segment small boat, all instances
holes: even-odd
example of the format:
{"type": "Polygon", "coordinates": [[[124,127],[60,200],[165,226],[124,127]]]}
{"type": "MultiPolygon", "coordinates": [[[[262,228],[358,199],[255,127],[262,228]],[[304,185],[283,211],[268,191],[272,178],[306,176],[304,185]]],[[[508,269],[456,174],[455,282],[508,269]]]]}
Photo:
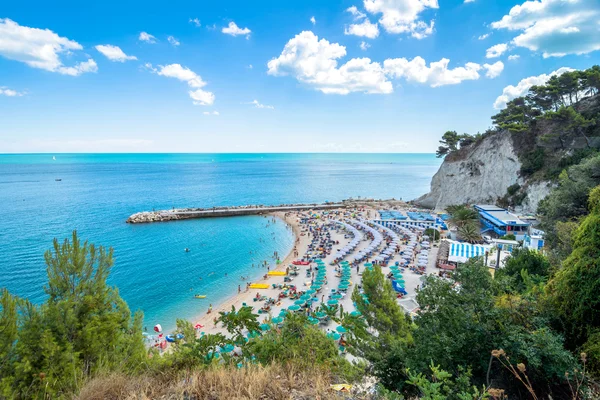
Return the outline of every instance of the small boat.
{"type": "Polygon", "coordinates": [[[190,249],[189,248],[185,248],[185,252],[190,252],[190,249]]]}
{"type": "Polygon", "coordinates": [[[206,295],[201,295],[198,294],[194,295],[194,297],[199,299],[203,299],[207,297],[206,295]]]}
{"type": "Polygon", "coordinates": [[[63,180],[60,178],[57,178],[54,180],[58,182],[61,181],[63,180]]]}

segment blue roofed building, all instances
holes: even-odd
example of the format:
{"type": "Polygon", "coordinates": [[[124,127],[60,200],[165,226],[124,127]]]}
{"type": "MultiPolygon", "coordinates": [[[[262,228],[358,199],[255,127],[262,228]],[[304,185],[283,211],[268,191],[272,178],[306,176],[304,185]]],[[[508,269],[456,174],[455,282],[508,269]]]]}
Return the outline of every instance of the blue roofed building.
{"type": "Polygon", "coordinates": [[[479,217],[482,227],[482,234],[487,233],[492,233],[499,237],[510,234],[514,234],[517,240],[524,240],[525,236],[528,235],[531,227],[531,223],[522,220],[516,215],[511,213],[504,209],[494,205],[475,205],[474,208],[479,213],[479,217]]]}

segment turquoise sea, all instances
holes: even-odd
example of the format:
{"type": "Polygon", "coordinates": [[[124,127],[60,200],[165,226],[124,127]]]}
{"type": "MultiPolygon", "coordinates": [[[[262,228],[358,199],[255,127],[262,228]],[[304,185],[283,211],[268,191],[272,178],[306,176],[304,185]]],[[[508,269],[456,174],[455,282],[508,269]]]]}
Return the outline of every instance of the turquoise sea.
{"type": "Polygon", "coordinates": [[[161,322],[165,328],[174,328],[175,318],[190,318],[204,312],[209,302],[215,304],[236,293],[242,275],[254,278],[263,274],[265,270],[251,266],[265,260],[272,262],[274,250],[284,257],[293,246],[293,235],[282,222],[268,224],[268,219],[258,216],[184,221],[138,225],[125,224],[126,217],[138,211],[176,207],[204,207],[255,204],[336,201],[356,196],[412,199],[428,191],[430,180],[442,162],[432,154],[50,154],[0,155],[0,286],[38,303],[43,300],[46,275],[43,253],[51,247],[53,238],[65,239],[76,229],[80,236],[96,244],[114,248],[115,263],[110,279],[133,310],[144,310],[146,326],[161,322]],[[207,300],[194,300],[193,293],[207,294],[207,300]]]}

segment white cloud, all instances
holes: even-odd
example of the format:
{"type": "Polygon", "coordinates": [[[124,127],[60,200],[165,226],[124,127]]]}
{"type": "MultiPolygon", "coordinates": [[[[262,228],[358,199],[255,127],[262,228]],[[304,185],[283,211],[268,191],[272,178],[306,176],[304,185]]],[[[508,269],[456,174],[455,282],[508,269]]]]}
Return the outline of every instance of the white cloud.
{"type": "Polygon", "coordinates": [[[246,67],[249,69],[253,69],[253,65],[251,64],[250,64],[246,67]]]}
{"type": "Polygon", "coordinates": [[[532,51],[541,51],[544,57],[559,57],[569,54],[586,54],[596,50],[600,50],[600,7],[597,0],[540,0],[538,1],[526,1],[520,5],[515,6],[502,19],[491,24],[493,29],[506,29],[512,31],[522,31],[511,41],[517,46],[526,48],[532,51]]]}
{"type": "Polygon", "coordinates": [[[362,23],[356,24],[352,24],[345,28],[344,35],[353,35],[362,37],[366,37],[372,39],[378,37],[379,33],[379,29],[377,23],[373,24],[366,18],[362,23]]]}
{"type": "Polygon", "coordinates": [[[508,60],[516,60],[520,58],[520,55],[509,55],[508,58],[508,60]]]}
{"type": "Polygon", "coordinates": [[[10,89],[6,87],[0,87],[0,95],[1,95],[9,97],[19,97],[24,95],[26,93],[22,92],[19,92],[12,89],[10,89]]]}
{"type": "Polygon", "coordinates": [[[197,27],[200,27],[201,25],[201,23],[199,19],[197,18],[190,18],[189,21],[189,23],[191,23],[197,27]]]}
{"type": "Polygon", "coordinates": [[[268,109],[274,109],[274,106],[261,104],[258,100],[254,100],[251,102],[245,104],[250,104],[255,106],[255,108],[268,109]]]}
{"type": "Polygon", "coordinates": [[[490,34],[488,33],[481,35],[478,37],[478,40],[484,40],[490,36],[490,34]]]}
{"type": "Polygon", "coordinates": [[[353,6],[349,7],[349,8],[345,10],[353,15],[355,20],[361,20],[367,17],[366,14],[358,10],[359,9],[355,6],[353,6]]]}
{"type": "Polygon", "coordinates": [[[467,3],[471,3],[476,1],[474,0],[464,0],[465,5],[467,3]]]}
{"type": "Polygon", "coordinates": [[[220,115],[218,111],[214,111],[210,112],[209,111],[205,111],[204,110],[203,115],[212,115],[216,116],[220,115]]]}
{"type": "Polygon", "coordinates": [[[179,46],[180,44],[180,43],[176,38],[172,36],[168,36],[168,38],[167,39],[170,44],[174,46],[179,46]]]}
{"type": "Polygon", "coordinates": [[[486,50],[486,58],[495,58],[499,57],[508,50],[508,45],[505,43],[500,43],[502,44],[497,44],[491,47],[486,50]]]}
{"type": "Polygon", "coordinates": [[[499,61],[495,62],[497,63],[491,64],[484,64],[483,67],[486,71],[486,77],[491,78],[495,78],[499,76],[503,70],[504,66],[503,62],[499,61]]]}
{"type": "Polygon", "coordinates": [[[87,72],[97,72],[97,65],[93,59],[77,63],[73,66],[68,67],[63,65],[61,58],[62,54],[70,54],[74,51],[83,50],[82,46],[78,43],[65,37],[61,37],[49,29],[41,29],[22,26],[12,20],[0,18],[0,55],[8,59],[22,62],[31,67],[66,75],[77,76],[87,72]]]}
{"type": "Polygon", "coordinates": [[[310,18],[310,22],[314,25],[316,24],[316,20],[314,16],[313,16],[310,18]]]}
{"type": "Polygon", "coordinates": [[[496,109],[503,109],[510,100],[526,95],[529,90],[532,86],[537,86],[545,84],[553,75],[560,75],[566,72],[574,71],[574,69],[566,67],[563,67],[549,74],[543,74],[536,76],[531,76],[520,81],[516,86],[510,85],[504,88],[502,94],[495,100],[494,107],[496,109]]]}
{"type": "Polygon", "coordinates": [[[361,50],[365,51],[372,46],[368,43],[364,41],[362,41],[359,46],[361,50]]]}
{"type": "Polygon", "coordinates": [[[147,42],[148,43],[156,43],[156,39],[153,35],[149,34],[146,32],[140,32],[138,39],[138,40],[147,42]]]}
{"type": "Polygon", "coordinates": [[[195,105],[213,105],[216,96],[211,92],[206,91],[202,89],[207,84],[201,77],[191,70],[178,64],[172,64],[164,66],[160,65],[156,69],[150,63],[146,63],[145,68],[161,76],[174,78],[187,83],[190,88],[194,89],[187,92],[195,105]]]}
{"type": "Polygon", "coordinates": [[[435,9],[439,8],[437,0],[363,0],[364,7],[369,13],[382,15],[378,22],[384,28],[386,32],[395,34],[406,33],[418,39],[421,39],[433,33],[434,23],[433,19],[428,23],[420,19],[420,14],[427,9],[435,9]]]}
{"type": "Polygon", "coordinates": [[[447,85],[458,84],[465,80],[476,80],[480,77],[479,72],[482,68],[479,64],[470,62],[466,63],[464,67],[448,68],[449,60],[444,58],[436,62],[431,62],[428,68],[425,60],[420,57],[416,57],[409,61],[405,58],[389,59],[384,61],[384,67],[386,74],[398,78],[403,78],[410,82],[415,82],[428,85],[432,87],[437,87],[447,85]]]}
{"type": "Polygon", "coordinates": [[[246,35],[248,38],[251,33],[250,29],[246,27],[242,29],[243,28],[239,28],[235,22],[231,21],[228,26],[229,27],[223,27],[221,32],[232,36],[245,35],[246,35]]]}
{"type": "Polygon", "coordinates": [[[456,84],[466,80],[476,80],[480,78],[479,70],[485,69],[489,77],[497,76],[504,66],[501,62],[491,65],[482,66],[476,63],[469,62],[460,67],[448,68],[450,60],[444,58],[428,65],[422,57],[416,57],[410,61],[405,58],[389,59],[385,60],[382,65],[367,58],[354,58],[339,67],[337,61],[346,55],[346,48],[337,43],[331,43],[325,39],[320,40],[312,31],[303,31],[287,42],[280,56],[268,62],[268,74],[275,76],[291,76],[303,83],[326,94],[347,94],[353,92],[385,94],[394,92],[390,78],[402,78],[408,81],[424,84],[434,87],[456,84]]]}
{"type": "Polygon", "coordinates": [[[336,43],[331,43],[325,39],[320,40],[312,31],[304,31],[288,41],[279,57],[275,58],[268,62],[268,74],[275,76],[292,76],[299,81],[327,94],[347,94],[352,92],[375,93],[389,93],[393,92],[392,82],[388,81],[380,64],[372,61],[368,58],[355,58],[338,67],[338,60],[346,55],[346,48],[336,43]]]}
{"type": "Polygon", "coordinates": [[[95,46],[96,50],[98,51],[108,58],[109,60],[117,62],[124,62],[128,60],[137,60],[137,57],[133,56],[128,56],[117,46],[106,44],[108,45],[99,45],[95,46]]]}

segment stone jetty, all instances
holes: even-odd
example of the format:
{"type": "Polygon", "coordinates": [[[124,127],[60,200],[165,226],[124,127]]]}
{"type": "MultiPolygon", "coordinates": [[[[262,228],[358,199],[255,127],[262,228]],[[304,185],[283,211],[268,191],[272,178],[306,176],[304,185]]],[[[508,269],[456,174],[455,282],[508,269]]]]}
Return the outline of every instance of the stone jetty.
{"type": "Polygon", "coordinates": [[[348,204],[344,203],[296,204],[287,204],[275,206],[256,205],[229,207],[201,208],[189,208],[139,212],[132,215],[125,222],[134,224],[139,223],[161,222],[188,219],[222,217],[252,215],[257,215],[276,212],[319,210],[346,208],[348,204]]]}

